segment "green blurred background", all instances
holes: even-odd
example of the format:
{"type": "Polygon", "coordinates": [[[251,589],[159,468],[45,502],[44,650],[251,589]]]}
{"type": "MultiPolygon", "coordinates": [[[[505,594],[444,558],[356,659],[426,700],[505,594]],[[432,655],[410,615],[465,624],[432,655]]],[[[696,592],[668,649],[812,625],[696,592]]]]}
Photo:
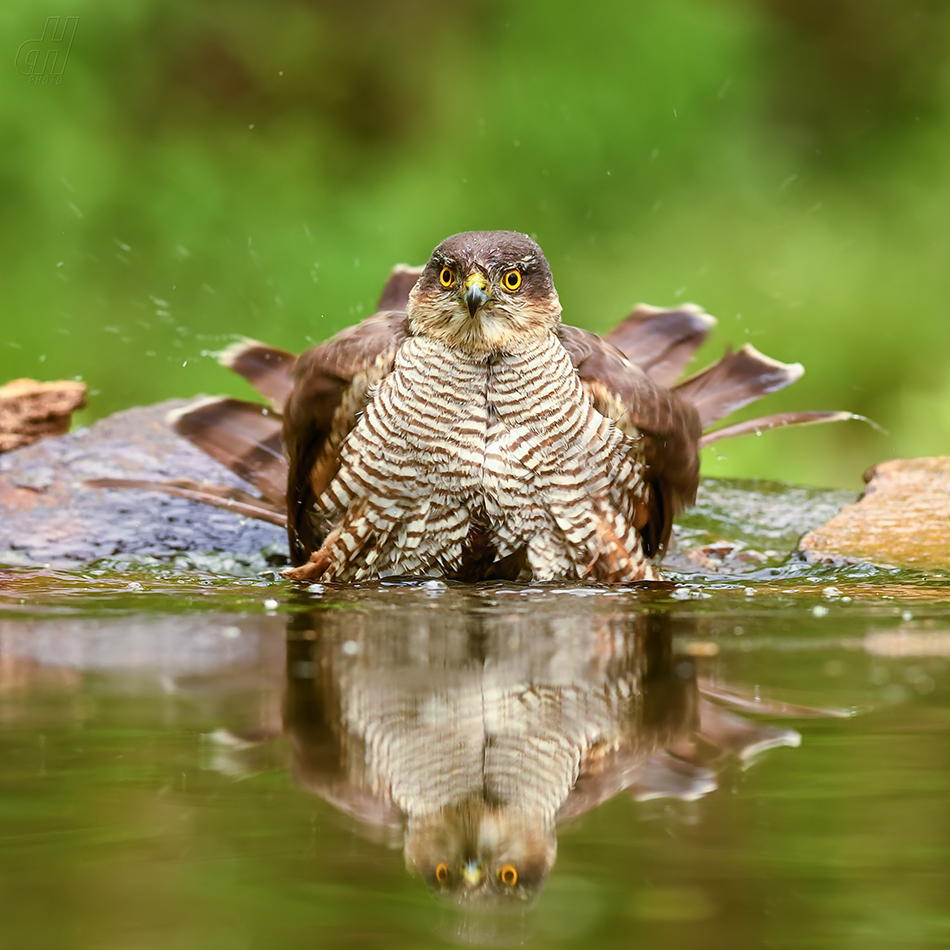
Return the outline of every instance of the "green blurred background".
{"type": "Polygon", "coordinates": [[[876,419],[887,436],[859,423],[747,438],[707,453],[706,472],[858,488],[865,467],[886,457],[950,453],[950,332],[946,235],[950,214],[950,8],[946,0],[673,0],[612,3],[395,0],[210,0],[77,0],[64,8],[32,0],[3,0],[0,23],[6,65],[0,71],[0,378],[84,378],[92,391],[82,423],[128,406],[201,392],[249,393],[207,355],[241,334],[297,350],[368,314],[393,262],[421,262],[448,233],[475,228],[513,228],[534,234],[551,260],[567,321],[605,331],[639,299],[659,305],[696,300],[721,320],[703,356],[749,341],[773,357],[806,364],[805,379],[761,407],[849,409],[876,419]],[[80,17],[61,82],[38,86],[17,69],[20,44],[40,37],[48,15],[80,17]]]}

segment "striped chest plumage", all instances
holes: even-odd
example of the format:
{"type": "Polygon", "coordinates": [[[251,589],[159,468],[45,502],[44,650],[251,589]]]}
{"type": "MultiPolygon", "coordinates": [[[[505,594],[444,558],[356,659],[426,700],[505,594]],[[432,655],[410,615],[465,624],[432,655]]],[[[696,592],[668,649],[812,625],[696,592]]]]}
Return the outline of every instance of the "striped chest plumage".
{"type": "Polygon", "coordinates": [[[457,576],[472,553],[473,539],[491,545],[495,558],[524,555],[523,578],[539,580],[584,576],[607,553],[613,562],[628,560],[619,568],[623,579],[637,579],[648,573],[628,510],[631,485],[639,478],[636,444],[594,409],[557,337],[552,334],[515,352],[478,361],[429,337],[412,337],[398,350],[393,371],[382,380],[342,448],[339,473],[317,502],[323,516],[336,528],[335,556],[328,574],[340,580],[357,580],[390,574],[429,573],[457,576]]]}

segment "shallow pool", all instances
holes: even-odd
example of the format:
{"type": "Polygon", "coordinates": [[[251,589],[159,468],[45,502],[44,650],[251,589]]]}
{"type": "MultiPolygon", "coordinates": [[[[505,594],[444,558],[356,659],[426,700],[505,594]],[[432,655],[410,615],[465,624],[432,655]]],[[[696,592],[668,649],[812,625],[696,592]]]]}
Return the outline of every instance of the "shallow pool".
{"type": "Polygon", "coordinates": [[[269,578],[234,579],[154,570],[128,574],[12,570],[0,574],[0,942],[2,948],[241,948],[432,945],[440,943],[671,947],[945,947],[950,943],[950,590],[945,580],[885,573],[830,582],[828,575],[634,590],[497,586],[470,588],[433,582],[297,592],[269,578]]]}

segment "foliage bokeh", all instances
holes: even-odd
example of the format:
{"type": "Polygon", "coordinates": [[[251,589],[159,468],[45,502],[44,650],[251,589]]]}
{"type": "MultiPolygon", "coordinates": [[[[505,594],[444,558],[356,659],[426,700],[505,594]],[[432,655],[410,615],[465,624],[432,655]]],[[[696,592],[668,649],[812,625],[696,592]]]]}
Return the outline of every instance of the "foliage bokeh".
{"type": "Polygon", "coordinates": [[[4,257],[0,378],[84,378],[92,391],[83,422],[131,405],[202,392],[248,393],[207,355],[242,334],[297,350],[368,314],[391,264],[421,261],[446,234],[472,228],[513,228],[534,234],[551,260],[567,321],[604,331],[638,300],[664,305],[695,299],[721,320],[703,356],[746,342],[777,358],[806,364],[805,379],[761,408],[845,408],[872,417],[888,434],[857,423],[743,439],[707,453],[705,471],[857,488],[864,468],[881,458],[950,452],[950,329],[945,235],[950,214],[950,8],[941,0],[684,0],[599,3],[405,0],[280,0],[272,3],[164,0],[79,0],[63,12],[26,0],[5,0],[0,25],[8,55],[0,100],[0,245],[4,257]],[[13,66],[19,44],[41,36],[47,15],[80,16],[61,84],[36,87],[13,66]]]}

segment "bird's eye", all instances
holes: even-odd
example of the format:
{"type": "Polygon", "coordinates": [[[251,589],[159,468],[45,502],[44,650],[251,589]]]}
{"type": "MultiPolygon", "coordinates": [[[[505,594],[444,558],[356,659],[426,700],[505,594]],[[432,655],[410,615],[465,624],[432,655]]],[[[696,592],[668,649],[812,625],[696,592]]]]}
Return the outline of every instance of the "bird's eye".
{"type": "Polygon", "coordinates": [[[502,279],[502,284],[505,289],[509,291],[514,291],[518,290],[522,282],[522,275],[520,271],[516,269],[506,272],[502,279]]]}
{"type": "Polygon", "coordinates": [[[450,874],[448,866],[445,862],[441,862],[436,866],[435,873],[436,880],[441,884],[444,884],[448,882],[450,874]]]}
{"type": "Polygon", "coordinates": [[[515,866],[509,863],[502,866],[498,872],[498,878],[505,887],[513,887],[517,882],[518,878],[518,874],[515,866]]]}
{"type": "Polygon", "coordinates": [[[448,267],[443,267],[440,273],[439,277],[441,285],[445,288],[449,288],[453,286],[455,282],[455,276],[452,270],[448,267]]]}

